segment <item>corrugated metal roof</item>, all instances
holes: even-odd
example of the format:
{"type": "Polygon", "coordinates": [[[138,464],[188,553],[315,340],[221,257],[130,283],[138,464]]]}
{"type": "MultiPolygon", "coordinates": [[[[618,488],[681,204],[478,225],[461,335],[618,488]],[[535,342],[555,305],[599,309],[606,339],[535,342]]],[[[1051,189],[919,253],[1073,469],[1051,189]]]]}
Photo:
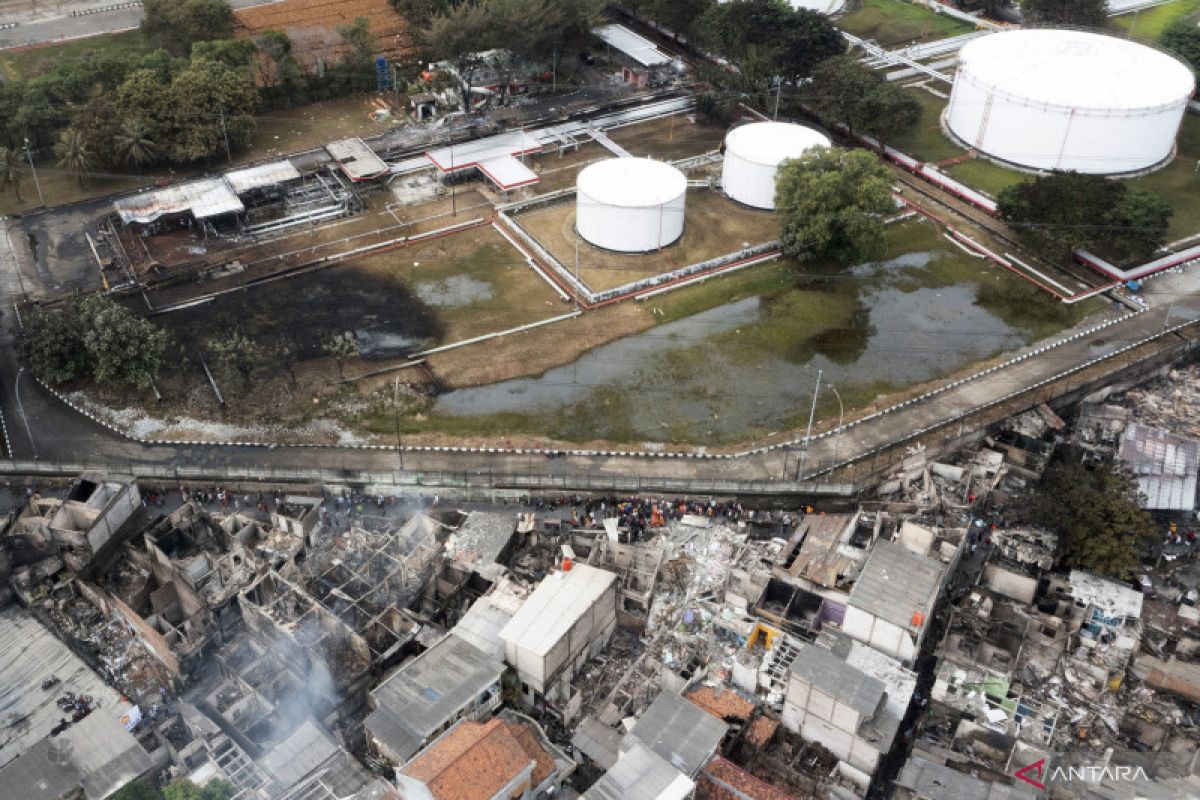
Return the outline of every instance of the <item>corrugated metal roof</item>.
{"type": "Polygon", "coordinates": [[[251,190],[299,179],[302,175],[290,161],[285,160],[225,173],[224,177],[234,192],[239,195],[251,190]]]}
{"type": "Polygon", "coordinates": [[[886,690],[884,682],[853,667],[827,649],[812,644],[802,643],[791,666],[792,674],[842,703],[852,708],[864,717],[870,717],[875,713],[886,690]]]}
{"type": "Polygon", "coordinates": [[[387,164],[360,138],[351,138],[327,143],[324,148],[352,181],[361,181],[387,174],[390,170],[387,164]]]}
{"type": "Polygon", "coordinates": [[[939,591],[945,566],[939,561],[913,553],[902,546],[882,538],[876,544],[850,592],[849,605],[861,609],[907,630],[914,631],[922,627],[913,623],[913,613],[920,612],[927,621],[939,591]]]}
{"type": "Polygon", "coordinates": [[[1010,785],[988,782],[958,770],[915,756],[906,763],[895,784],[915,793],[919,797],[929,800],[961,800],[965,798],[976,798],[980,800],[1033,800],[1037,795],[1036,791],[1016,783],[1010,785]]]}
{"type": "Polygon", "coordinates": [[[148,224],[165,215],[190,213],[195,219],[204,219],[228,213],[236,213],[244,210],[244,205],[223,178],[209,178],[162,188],[116,200],[113,204],[123,223],[148,224]]]}
{"type": "Polygon", "coordinates": [[[593,29],[593,33],[615,49],[619,50],[635,61],[643,66],[648,67],[671,63],[671,58],[657,49],[653,42],[639,35],[622,25],[610,24],[593,29]]]}
{"type": "Polygon", "coordinates": [[[407,758],[414,754],[424,740],[435,732],[465,705],[497,682],[504,668],[502,663],[460,637],[450,633],[424,653],[403,665],[389,676],[371,693],[377,707],[364,723],[374,736],[385,743],[401,758],[407,758]]]}
{"type": "Polygon", "coordinates": [[[5,643],[4,657],[0,662],[0,764],[6,764],[26,751],[49,734],[50,729],[64,716],[55,703],[66,692],[91,695],[104,713],[119,715],[131,707],[90,668],[44,626],[23,609],[11,608],[0,613],[0,641],[5,643]],[[61,682],[50,690],[41,690],[42,682],[54,676],[61,682]]]}
{"type": "Polygon", "coordinates": [[[1136,423],[1130,423],[1125,430],[1119,451],[1119,457],[1123,466],[1137,477],[1140,492],[1145,498],[1144,508],[1159,510],[1192,511],[1196,506],[1197,478],[1200,469],[1200,441],[1175,435],[1163,430],[1136,423]]]}
{"type": "Polygon", "coordinates": [[[682,800],[689,797],[694,787],[693,781],[640,742],[633,742],[631,747],[620,755],[617,761],[583,796],[586,800],[682,800]]]}
{"type": "Polygon", "coordinates": [[[505,645],[499,634],[523,603],[526,596],[518,585],[502,579],[491,592],[475,601],[450,632],[469,642],[498,661],[504,661],[505,645]]]}
{"type": "Polygon", "coordinates": [[[1069,576],[1069,586],[1072,598],[1086,606],[1094,606],[1104,611],[1107,617],[1127,617],[1140,618],[1144,599],[1142,593],[1125,584],[1106,579],[1080,570],[1072,570],[1069,576]]]}
{"type": "Polygon", "coordinates": [[[630,732],[630,736],[635,737],[677,769],[689,776],[694,776],[715,752],[727,730],[726,724],[691,702],[671,691],[665,689],[643,713],[630,732]]]}
{"type": "Polygon", "coordinates": [[[585,565],[575,565],[569,572],[552,572],[538,586],[507,625],[500,632],[500,638],[521,649],[542,657],[563,638],[574,624],[588,611],[616,580],[616,574],[585,565]]]}

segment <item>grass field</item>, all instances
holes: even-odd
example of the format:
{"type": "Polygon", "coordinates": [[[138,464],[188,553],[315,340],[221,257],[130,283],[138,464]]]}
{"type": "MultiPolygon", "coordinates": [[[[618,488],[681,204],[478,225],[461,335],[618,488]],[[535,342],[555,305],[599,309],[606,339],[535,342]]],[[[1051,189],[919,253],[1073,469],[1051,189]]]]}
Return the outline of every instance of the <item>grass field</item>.
{"type": "Polygon", "coordinates": [[[983,158],[973,158],[973,159],[946,167],[945,170],[948,174],[972,187],[996,198],[1005,188],[1030,179],[1034,176],[1002,166],[983,158]]]}
{"type": "Polygon", "coordinates": [[[1130,185],[1150,190],[1160,195],[1172,205],[1174,212],[1168,234],[1169,240],[1173,241],[1200,232],[1200,174],[1196,171],[1200,162],[1200,119],[1191,114],[1185,114],[1178,140],[1178,155],[1172,163],[1155,173],[1130,181],[1130,185]]]}
{"type": "Polygon", "coordinates": [[[1112,23],[1133,38],[1149,42],[1156,42],[1166,27],[1172,22],[1179,18],[1200,13],[1200,0],[1175,0],[1168,3],[1138,12],[1123,15],[1113,18],[1112,23]]]}
{"type": "Polygon", "coordinates": [[[874,40],[883,47],[891,47],[908,44],[917,41],[931,41],[970,32],[975,27],[946,15],[933,14],[928,8],[900,0],[862,0],[859,8],[836,21],[837,25],[844,30],[861,38],[874,40]]]}
{"type": "Polygon", "coordinates": [[[922,105],[922,114],[918,127],[906,134],[892,137],[887,143],[907,154],[924,161],[937,163],[960,155],[965,151],[943,134],[940,125],[940,117],[946,106],[947,101],[919,88],[909,89],[922,105]]]}
{"type": "Polygon", "coordinates": [[[619,128],[608,133],[609,138],[636,156],[647,156],[662,160],[675,160],[702,154],[719,148],[725,136],[726,127],[690,121],[686,116],[677,114],[660,120],[619,128]]]}
{"type": "Polygon", "coordinates": [[[118,33],[106,34],[63,42],[0,51],[0,66],[7,80],[23,80],[35,77],[54,62],[81,58],[93,53],[148,50],[146,42],[138,29],[118,33]]]}

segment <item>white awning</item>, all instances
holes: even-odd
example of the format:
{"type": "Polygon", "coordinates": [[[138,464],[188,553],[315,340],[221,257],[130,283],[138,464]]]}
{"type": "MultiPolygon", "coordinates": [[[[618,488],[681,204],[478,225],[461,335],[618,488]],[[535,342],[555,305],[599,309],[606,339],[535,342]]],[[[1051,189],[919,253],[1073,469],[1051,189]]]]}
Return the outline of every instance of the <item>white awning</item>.
{"type": "Polygon", "coordinates": [[[646,68],[671,63],[671,57],[658,50],[654,43],[621,25],[611,24],[593,29],[593,33],[612,47],[620,51],[646,68]]]}
{"type": "Polygon", "coordinates": [[[239,195],[255,189],[297,180],[301,177],[300,173],[290,161],[285,160],[225,173],[225,178],[234,192],[239,195]]]}

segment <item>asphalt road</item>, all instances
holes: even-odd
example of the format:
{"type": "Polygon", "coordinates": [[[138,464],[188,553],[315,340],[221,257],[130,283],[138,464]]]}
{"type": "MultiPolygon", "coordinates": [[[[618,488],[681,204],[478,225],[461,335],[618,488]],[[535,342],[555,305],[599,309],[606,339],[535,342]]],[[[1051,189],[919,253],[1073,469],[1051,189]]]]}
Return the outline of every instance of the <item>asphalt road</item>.
{"type": "MultiPolygon", "coordinates": [[[[54,2],[43,3],[36,11],[9,14],[0,22],[18,22],[17,26],[0,32],[0,49],[53,42],[128,30],[139,26],[143,15],[141,6],[74,16],[69,15],[72,9],[101,8],[110,5],[118,5],[123,0],[99,0],[86,4],[54,2]]],[[[261,5],[279,0],[231,0],[230,4],[236,9],[261,5]]]]}

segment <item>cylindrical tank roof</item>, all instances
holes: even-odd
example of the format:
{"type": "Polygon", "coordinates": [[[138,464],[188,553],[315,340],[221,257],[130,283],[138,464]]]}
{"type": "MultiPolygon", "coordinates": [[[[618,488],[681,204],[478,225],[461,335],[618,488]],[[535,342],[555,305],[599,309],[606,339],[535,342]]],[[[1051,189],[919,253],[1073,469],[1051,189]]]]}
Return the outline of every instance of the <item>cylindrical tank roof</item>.
{"type": "Polygon", "coordinates": [[[732,130],[727,134],[725,142],[727,152],[732,152],[751,163],[774,167],[785,160],[799,157],[807,149],[814,146],[831,147],[831,140],[818,130],[796,124],[773,122],[759,122],[741,126],[732,130]]]}
{"type": "Polygon", "coordinates": [[[1175,58],[1147,46],[1110,36],[1075,30],[1033,29],[1008,31],[984,36],[968,42],[959,53],[959,77],[987,87],[992,94],[1029,102],[1068,108],[1134,111],[1153,110],[1178,103],[1181,98],[1190,96],[1196,84],[1191,70],[1175,58]]]}
{"type": "Polygon", "coordinates": [[[805,9],[828,15],[834,14],[841,10],[845,4],[845,0],[787,0],[792,9],[805,9]]]}
{"type": "Polygon", "coordinates": [[[580,194],[585,194],[591,202],[617,207],[636,208],[656,207],[671,202],[686,192],[687,180],[683,173],[673,166],[664,162],[641,158],[612,158],[588,166],[580,172],[577,178],[577,189],[580,194]]]}

